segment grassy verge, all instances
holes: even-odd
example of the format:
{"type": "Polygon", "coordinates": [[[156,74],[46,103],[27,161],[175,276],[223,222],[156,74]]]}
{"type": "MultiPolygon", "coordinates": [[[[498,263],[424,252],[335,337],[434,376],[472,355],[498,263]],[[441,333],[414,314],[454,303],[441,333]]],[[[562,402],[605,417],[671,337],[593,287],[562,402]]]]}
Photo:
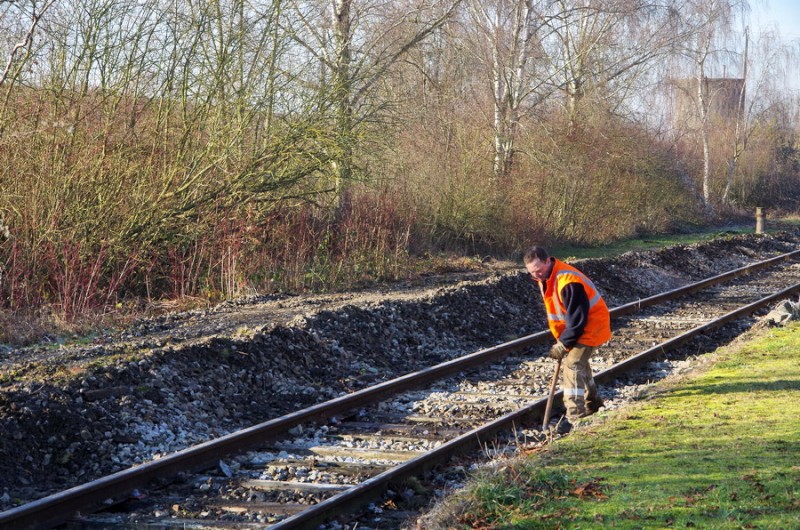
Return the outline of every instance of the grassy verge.
{"type": "MultiPolygon", "coordinates": [[[[578,258],[598,258],[618,255],[630,251],[637,251],[652,250],[680,244],[686,245],[706,241],[727,235],[750,234],[754,233],[755,224],[748,224],[725,227],[726,228],[711,227],[686,233],[664,234],[624,240],[599,246],[584,247],[565,245],[549,249],[553,255],[571,259],[578,258]]],[[[771,220],[766,224],[765,233],[773,233],[792,228],[800,225],[800,219],[792,217],[787,217],[777,220],[771,220]]]]}
{"type": "Polygon", "coordinates": [[[800,364],[796,359],[800,346],[800,323],[762,332],[746,341],[717,351],[708,367],[688,376],[657,385],[645,398],[621,411],[608,412],[543,450],[482,473],[439,508],[428,528],[538,529],[639,528],[778,529],[800,528],[800,364]]]}
{"type": "Polygon", "coordinates": [[[715,230],[703,231],[687,234],[669,234],[625,240],[596,247],[583,247],[567,245],[551,248],[551,253],[568,259],[581,258],[598,258],[619,255],[629,251],[642,251],[658,249],[681,244],[686,245],[710,240],[728,234],[738,234],[753,233],[753,230],[737,229],[724,231],[715,230]]]}

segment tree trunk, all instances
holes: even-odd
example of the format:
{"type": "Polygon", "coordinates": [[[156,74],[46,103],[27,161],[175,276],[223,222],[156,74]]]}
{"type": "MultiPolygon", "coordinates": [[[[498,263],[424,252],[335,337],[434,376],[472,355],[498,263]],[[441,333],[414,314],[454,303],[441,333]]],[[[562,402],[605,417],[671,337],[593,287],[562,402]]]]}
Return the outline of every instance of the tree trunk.
{"type": "Polygon", "coordinates": [[[503,37],[503,22],[500,18],[500,9],[495,10],[492,30],[489,34],[494,41],[488,43],[492,49],[492,66],[493,78],[495,151],[493,171],[496,180],[507,180],[510,176],[513,166],[514,151],[522,101],[526,92],[527,73],[531,42],[535,30],[532,25],[533,0],[518,0],[513,4],[512,25],[512,32],[509,38],[508,53],[504,56],[501,52],[503,37]]]}
{"type": "Polygon", "coordinates": [[[744,107],[746,79],[747,79],[748,63],[749,34],[746,28],[745,33],[745,43],[743,65],[743,81],[741,87],[737,104],[735,129],[733,147],[733,152],[729,164],[729,170],[725,188],[722,197],[722,202],[727,203],[729,199],[729,193],[733,183],[736,168],[738,160],[745,148],[747,142],[745,133],[743,140],[742,128],[742,122],[743,118],[742,113],[744,107]]]}
{"type": "Polygon", "coordinates": [[[713,212],[713,208],[711,200],[711,157],[710,145],[709,116],[709,96],[706,86],[706,81],[703,68],[701,66],[697,80],[698,115],[700,123],[700,130],[703,155],[702,187],[703,205],[707,214],[711,215],[713,212]]]}
{"type": "Polygon", "coordinates": [[[332,0],[332,17],[335,51],[335,62],[333,70],[333,86],[336,112],[335,121],[336,141],[338,152],[334,158],[333,166],[335,182],[336,204],[336,217],[341,219],[349,208],[349,189],[352,177],[352,158],[353,154],[351,137],[353,126],[351,63],[351,20],[350,16],[351,0],[332,0]]]}

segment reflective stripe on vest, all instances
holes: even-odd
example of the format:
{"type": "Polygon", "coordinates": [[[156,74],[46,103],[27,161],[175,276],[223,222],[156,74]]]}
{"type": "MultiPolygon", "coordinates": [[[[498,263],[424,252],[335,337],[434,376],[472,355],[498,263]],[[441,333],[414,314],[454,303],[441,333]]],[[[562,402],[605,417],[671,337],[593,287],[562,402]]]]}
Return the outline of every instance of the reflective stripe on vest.
{"type": "Polygon", "coordinates": [[[590,311],[601,299],[599,292],[591,280],[582,273],[576,270],[562,270],[557,273],[556,278],[556,289],[554,290],[553,297],[556,314],[549,313],[547,314],[548,320],[557,321],[564,321],[564,315],[561,309],[561,304],[558,298],[558,277],[569,274],[576,276],[582,279],[584,283],[591,287],[595,294],[589,301],[590,311]]]}

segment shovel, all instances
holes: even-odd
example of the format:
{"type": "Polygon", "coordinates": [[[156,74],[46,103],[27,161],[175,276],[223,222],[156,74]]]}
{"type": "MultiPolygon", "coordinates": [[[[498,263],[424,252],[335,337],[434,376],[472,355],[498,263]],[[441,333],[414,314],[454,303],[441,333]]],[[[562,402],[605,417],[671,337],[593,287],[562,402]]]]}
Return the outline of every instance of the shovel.
{"type": "Polygon", "coordinates": [[[551,382],[549,394],[548,399],[545,410],[542,427],[542,431],[546,431],[548,426],[552,408],[554,398],[555,390],[560,370],[561,363],[562,359],[558,359],[554,374],[551,382]]]}

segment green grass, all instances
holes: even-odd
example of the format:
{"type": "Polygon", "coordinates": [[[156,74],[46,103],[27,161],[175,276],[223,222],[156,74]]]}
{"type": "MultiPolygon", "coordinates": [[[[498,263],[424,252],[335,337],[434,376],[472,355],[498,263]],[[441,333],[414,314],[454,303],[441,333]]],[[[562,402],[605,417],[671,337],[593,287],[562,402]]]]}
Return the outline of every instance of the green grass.
{"type": "Polygon", "coordinates": [[[556,441],[545,450],[479,476],[449,501],[453,509],[438,510],[448,514],[441,528],[544,529],[596,529],[605,528],[629,529],[694,528],[721,529],[800,529],[800,362],[800,323],[788,327],[765,331],[749,342],[717,351],[717,361],[704,372],[656,386],[646,398],[620,411],[603,414],[568,437],[556,441]]]}
{"type": "MultiPolygon", "coordinates": [[[[614,256],[630,251],[636,251],[653,250],[681,244],[686,245],[710,240],[728,235],[747,234],[754,233],[754,226],[738,226],[721,230],[717,227],[684,234],[664,234],[632,239],[588,247],[566,245],[562,246],[554,246],[550,251],[554,255],[580,259],[585,258],[598,258],[614,256]]],[[[779,230],[767,227],[766,232],[770,233],[779,230]]]]}
{"type": "MultiPolygon", "coordinates": [[[[731,235],[750,234],[755,232],[755,219],[752,223],[734,226],[698,228],[687,233],[667,234],[660,234],[640,238],[636,238],[595,246],[574,246],[570,245],[554,246],[548,249],[554,255],[569,259],[598,258],[615,256],[630,251],[654,250],[681,244],[686,245],[697,243],[731,235]]],[[[778,219],[768,218],[765,224],[765,233],[774,233],[800,226],[800,217],[785,216],[778,219]]]]}

